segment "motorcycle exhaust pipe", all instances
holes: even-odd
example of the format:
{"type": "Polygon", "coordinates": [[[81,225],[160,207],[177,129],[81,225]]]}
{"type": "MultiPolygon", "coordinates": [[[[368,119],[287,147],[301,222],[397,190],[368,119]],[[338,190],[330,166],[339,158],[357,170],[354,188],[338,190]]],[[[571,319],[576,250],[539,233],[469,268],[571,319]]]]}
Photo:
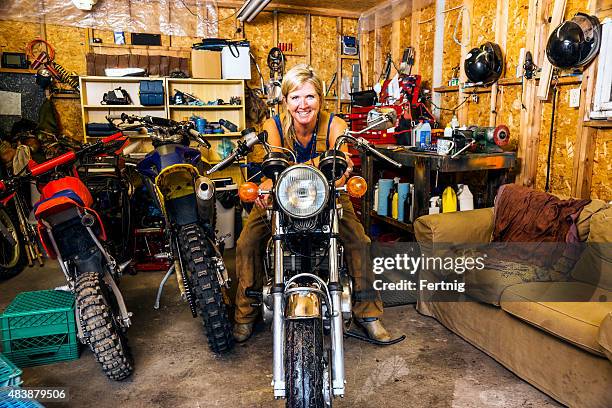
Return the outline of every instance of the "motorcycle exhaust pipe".
{"type": "Polygon", "coordinates": [[[200,177],[195,180],[195,188],[197,207],[198,213],[202,220],[206,220],[211,219],[214,213],[215,205],[215,187],[213,182],[208,177],[200,177]]]}

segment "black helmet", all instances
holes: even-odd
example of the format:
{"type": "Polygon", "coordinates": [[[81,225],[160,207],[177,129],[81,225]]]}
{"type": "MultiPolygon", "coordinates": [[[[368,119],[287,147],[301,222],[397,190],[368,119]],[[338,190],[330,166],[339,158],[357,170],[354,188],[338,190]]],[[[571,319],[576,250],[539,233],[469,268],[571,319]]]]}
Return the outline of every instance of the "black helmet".
{"type": "Polygon", "coordinates": [[[569,21],[565,21],[558,26],[551,34],[547,42],[546,53],[548,59],[553,66],[560,68],[576,68],[586,65],[593,60],[599,49],[601,41],[601,30],[599,21],[597,17],[588,15],[583,13],[578,13],[569,21]]]}
{"type": "Polygon", "coordinates": [[[473,48],[466,56],[464,64],[465,71],[467,76],[470,81],[476,83],[481,82],[486,85],[491,84],[499,79],[503,70],[503,57],[499,45],[491,42],[486,42],[478,48],[473,48]]]}

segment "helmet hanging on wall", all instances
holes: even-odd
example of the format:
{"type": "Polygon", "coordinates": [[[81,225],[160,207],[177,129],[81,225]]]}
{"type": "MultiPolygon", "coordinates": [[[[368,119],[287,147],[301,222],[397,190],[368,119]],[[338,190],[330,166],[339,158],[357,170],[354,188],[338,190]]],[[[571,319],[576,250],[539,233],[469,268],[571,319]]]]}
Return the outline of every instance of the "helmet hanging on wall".
{"type": "Polygon", "coordinates": [[[503,70],[503,58],[501,50],[498,44],[490,42],[486,42],[478,48],[473,48],[466,56],[464,64],[465,71],[468,78],[471,82],[476,83],[482,82],[485,85],[490,85],[499,79],[503,70]]]}
{"type": "Polygon", "coordinates": [[[578,12],[571,20],[562,22],[551,34],[547,42],[546,53],[548,59],[553,66],[560,68],[576,68],[587,65],[594,59],[599,49],[601,41],[601,29],[599,21],[597,17],[578,12]]]}

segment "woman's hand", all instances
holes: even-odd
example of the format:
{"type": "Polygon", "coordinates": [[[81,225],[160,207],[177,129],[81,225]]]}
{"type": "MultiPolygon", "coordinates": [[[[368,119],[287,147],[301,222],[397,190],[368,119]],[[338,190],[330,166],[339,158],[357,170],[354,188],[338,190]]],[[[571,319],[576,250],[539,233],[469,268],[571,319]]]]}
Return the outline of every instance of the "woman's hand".
{"type": "MultiPolygon", "coordinates": [[[[267,208],[270,198],[269,194],[262,194],[264,195],[259,195],[255,202],[255,204],[258,208],[263,209],[267,208]]],[[[259,189],[268,191],[272,189],[273,183],[272,179],[267,179],[259,185],[259,189]]]]}
{"type": "Polygon", "coordinates": [[[336,187],[340,187],[346,184],[346,183],[350,177],[351,173],[352,173],[354,164],[350,157],[348,157],[348,165],[346,170],[341,178],[336,181],[336,187]]]}

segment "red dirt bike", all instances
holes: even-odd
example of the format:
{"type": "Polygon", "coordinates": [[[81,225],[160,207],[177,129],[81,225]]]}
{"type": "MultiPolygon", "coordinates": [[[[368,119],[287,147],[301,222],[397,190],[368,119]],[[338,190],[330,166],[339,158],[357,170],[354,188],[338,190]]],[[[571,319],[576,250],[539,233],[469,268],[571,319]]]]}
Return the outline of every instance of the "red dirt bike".
{"type": "Polygon", "coordinates": [[[120,132],[80,149],[66,153],[40,164],[30,163],[21,173],[0,182],[0,195],[5,196],[13,193],[21,183],[33,179],[40,181],[41,175],[47,182],[42,189],[40,201],[34,206],[38,235],[50,259],[57,259],[67,281],[69,290],[75,293],[77,326],[80,341],[89,346],[106,375],[112,380],[123,380],[133,372],[133,359],[127,342],[126,331],[130,324],[130,317],[117,283],[128,262],[118,265],[108,249],[106,231],[99,214],[93,209],[94,199],[86,186],[77,176],[74,164],[87,158],[121,151],[128,141],[120,132]]]}

